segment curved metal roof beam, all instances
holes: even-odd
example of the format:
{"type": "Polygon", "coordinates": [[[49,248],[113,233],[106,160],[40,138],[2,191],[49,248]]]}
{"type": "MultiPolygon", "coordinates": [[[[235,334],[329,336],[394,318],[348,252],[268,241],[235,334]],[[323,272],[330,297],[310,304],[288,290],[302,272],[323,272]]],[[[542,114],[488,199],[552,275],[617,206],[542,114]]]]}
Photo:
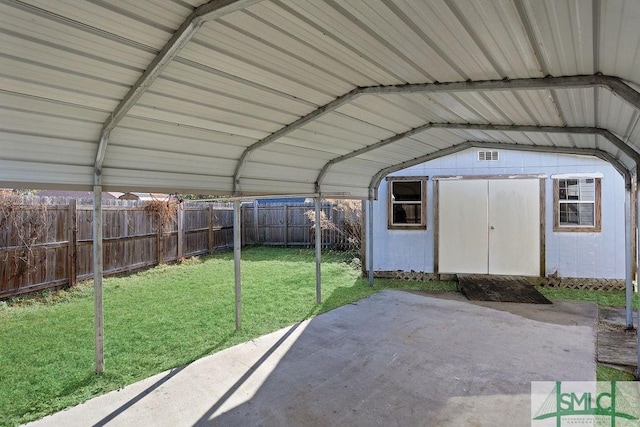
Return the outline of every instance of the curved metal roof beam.
{"type": "Polygon", "coordinates": [[[549,133],[590,134],[599,135],[605,138],[614,146],[631,158],[636,164],[636,169],[640,164],[640,153],[627,144],[611,132],[605,129],[590,127],[569,127],[547,126],[519,125],[464,124],[448,123],[427,123],[427,124],[414,128],[408,131],[380,141],[329,161],[325,165],[321,170],[316,181],[316,192],[320,192],[322,183],[330,168],[335,164],[358,156],[393,143],[399,140],[433,128],[490,131],[500,131],[507,132],[511,131],[524,132],[549,133]]]}
{"type": "Polygon", "coordinates": [[[391,173],[432,160],[462,151],[467,149],[476,147],[481,148],[504,149],[517,151],[540,152],[547,152],[564,154],[583,155],[587,155],[597,157],[611,164],[621,175],[625,181],[627,188],[631,185],[632,173],[618,159],[603,151],[595,149],[574,148],[564,147],[552,147],[530,146],[508,143],[499,143],[475,141],[468,141],[439,151],[412,159],[380,170],[373,177],[369,189],[369,197],[375,199],[378,197],[378,188],[380,183],[384,177],[391,173]]]}
{"type": "Polygon", "coordinates": [[[110,133],[163,71],[188,43],[205,22],[215,20],[225,15],[250,6],[262,0],[212,0],[192,11],[152,61],[104,123],[102,129],[95,161],[95,168],[96,180],[99,180],[106,153],[110,133]]]}
{"type": "Polygon", "coordinates": [[[244,168],[251,154],[256,150],[286,135],[312,121],[348,103],[362,95],[369,94],[437,93],[442,92],[466,92],[489,91],[561,89],[597,87],[605,87],[632,105],[635,109],[640,110],[640,93],[617,77],[602,75],[581,75],[577,76],[551,77],[506,80],[468,81],[462,82],[413,84],[380,86],[358,87],[324,105],[246,148],[239,160],[234,173],[234,193],[240,194],[240,179],[244,168]]]}

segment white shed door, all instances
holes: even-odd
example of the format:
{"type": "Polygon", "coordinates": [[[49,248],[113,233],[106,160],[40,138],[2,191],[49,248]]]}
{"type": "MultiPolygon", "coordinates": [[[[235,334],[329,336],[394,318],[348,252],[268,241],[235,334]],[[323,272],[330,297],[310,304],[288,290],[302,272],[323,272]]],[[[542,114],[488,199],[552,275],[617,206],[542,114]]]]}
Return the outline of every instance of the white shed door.
{"type": "Polygon", "coordinates": [[[438,268],[440,273],[486,273],[488,266],[488,235],[487,231],[488,215],[487,182],[483,180],[470,180],[448,181],[441,180],[438,184],[439,237],[438,268]]]}
{"type": "Polygon", "coordinates": [[[440,273],[466,273],[539,276],[540,269],[540,184],[538,179],[484,180],[439,181],[438,200],[439,235],[438,240],[438,268],[440,273]]]}

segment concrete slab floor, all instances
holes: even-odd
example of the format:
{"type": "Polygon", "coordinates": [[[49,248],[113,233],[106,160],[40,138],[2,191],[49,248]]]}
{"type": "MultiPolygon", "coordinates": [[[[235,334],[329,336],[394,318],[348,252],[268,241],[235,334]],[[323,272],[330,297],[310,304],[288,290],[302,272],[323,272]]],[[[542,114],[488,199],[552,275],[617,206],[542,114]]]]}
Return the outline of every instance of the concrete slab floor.
{"type": "Polygon", "coordinates": [[[206,357],[184,367],[160,374],[30,424],[34,427],[55,426],[149,425],[158,426],[301,426],[327,425],[442,426],[531,426],[530,381],[595,380],[596,305],[589,303],[563,303],[551,305],[511,304],[512,314],[504,303],[476,304],[399,291],[384,291],[356,303],[345,306],[307,321],[206,357]]]}

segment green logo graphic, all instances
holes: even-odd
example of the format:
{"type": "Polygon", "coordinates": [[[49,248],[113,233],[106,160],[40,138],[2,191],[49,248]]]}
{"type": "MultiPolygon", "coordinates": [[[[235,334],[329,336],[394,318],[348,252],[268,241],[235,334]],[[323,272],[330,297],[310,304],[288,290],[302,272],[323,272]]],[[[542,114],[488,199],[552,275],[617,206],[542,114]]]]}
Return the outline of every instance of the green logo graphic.
{"type": "MultiPolygon", "coordinates": [[[[556,381],[553,390],[549,393],[544,401],[533,415],[533,421],[548,420],[555,418],[556,427],[562,427],[564,418],[566,425],[608,425],[612,427],[616,427],[616,421],[638,421],[640,413],[640,401],[637,388],[627,388],[625,392],[616,381],[595,383],[597,387],[586,387],[579,391],[574,387],[566,391],[562,391],[562,382],[556,381]]],[[[640,425],[640,422],[629,424],[631,425],[640,425]]],[[[535,390],[532,383],[532,392],[535,390]]],[[[582,383],[570,383],[574,385],[582,383]]],[[[534,404],[532,393],[532,405],[534,404]]]]}

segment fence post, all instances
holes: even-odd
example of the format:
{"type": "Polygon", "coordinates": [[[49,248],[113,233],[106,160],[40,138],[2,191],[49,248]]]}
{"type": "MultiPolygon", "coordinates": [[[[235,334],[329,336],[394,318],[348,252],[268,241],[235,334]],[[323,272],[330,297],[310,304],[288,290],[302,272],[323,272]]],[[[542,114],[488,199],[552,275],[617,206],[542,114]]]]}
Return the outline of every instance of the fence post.
{"type": "MultiPolygon", "coordinates": [[[[246,245],[247,239],[247,231],[245,226],[241,227],[241,245],[246,245]]],[[[241,202],[240,213],[240,219],[243,226],[245,223],[246,206],[244,206],[241,202]]]]}
{"type": "Polygon", "coordinates": [[[288,244],[288,217],[288,211],[286,203],[283,207],[284,225],[284,247],[286,248],[288,244]]]}
{"type": "Polygon", "coordinates": [[[213,205],[209,203],[208,224],[208,252],[211,253],[213,252],[213,205]]]}
{"type": "Polygon", "coordinates": [[[156,216],[157,235],[156,236],[156,251],[157,265],[162,264],[163,258],[163,228],[160,214],[158,213],[156,216]]]}
{"type": "Polygon", "coordinates": [[[185,235],[184,230],[184,212],[183,205],[179,203],[178,207],[177,218],[178,237],[177,244],[177,260],[180,261],[184,256],[184,239],[185,235]]]}
{"type": "Polygon", "coordinates": [[[258,200],[254,198],[253,207],[254,231],[254,244],[259,244],[259,225],[258,223],[259,219],[258,204],[258,200]]]}
{"type": "Polygon", "coordinates": [[[69,286],[73,286],[76,284],[77,276],[77,221],[77,203],[75,199],[71,199],[69,202],[67,218],[67,238],[68,242],[67,257],[67,270],[69,278],[69,286]]]}

